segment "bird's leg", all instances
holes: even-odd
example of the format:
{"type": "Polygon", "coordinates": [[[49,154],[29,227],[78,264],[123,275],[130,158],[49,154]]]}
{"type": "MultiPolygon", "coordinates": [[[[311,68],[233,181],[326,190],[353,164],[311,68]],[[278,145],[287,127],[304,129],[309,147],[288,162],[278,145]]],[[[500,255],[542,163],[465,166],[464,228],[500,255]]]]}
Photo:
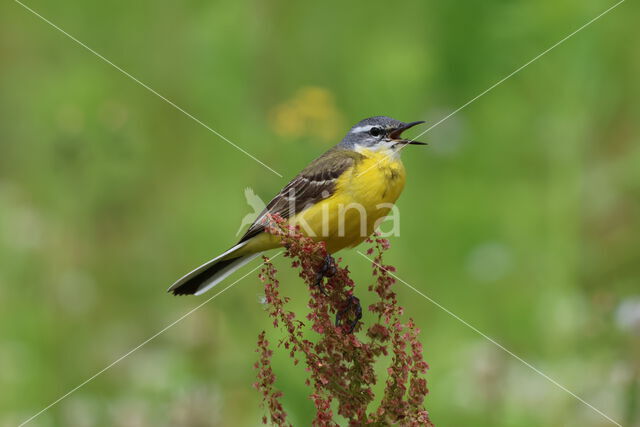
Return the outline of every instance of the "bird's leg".
{"type": "Polygon", "coordinates": [[[348,297],[345,306],[345,308],[339,311],[336,315],[336,326],[340,326],[342,321],[349,312],[353,312],[353,319],[349,325],[348,334],[351,334],[358,322],[362,317],[362,308],[359,299],[352,295],[348,297]]]}
{"type": "Polygon", "coordinates": [[[336,271],[335,261],[331,255],[327,254],[324,259],[323,263],[316,275],[316,281],[314,285],[318,287],[321,293],[325,296],[327,296],[326,292],[323,285],[323,279],[326,277],[330,277],[334,275],[336,271]]]}
{"type": "MultiPolygon", "coordinates": [[[[345,302],[343,309],[337,312],[335,322],[336,326],[340,326],[344,320],[352,319],[348,324],[348,333],[351,334],[358,322],[362,317],[362,308],[359,299],[351,294],[345,302]]],[[[337,270],[334,258],[330,255],[327,254],[324,259],[323,263],[318,271],[314,285],[318,287],[320,291],[324,296],[329,296],[323,286],[323,279],[326,277],[331,277],[336,274],[337,270]]]]}

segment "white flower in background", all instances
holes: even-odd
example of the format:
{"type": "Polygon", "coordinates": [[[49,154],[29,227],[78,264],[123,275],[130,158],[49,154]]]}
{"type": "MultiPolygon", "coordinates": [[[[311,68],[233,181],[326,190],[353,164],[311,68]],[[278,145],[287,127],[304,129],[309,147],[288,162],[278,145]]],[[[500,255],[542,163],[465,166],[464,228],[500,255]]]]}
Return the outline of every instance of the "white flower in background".
{"type": "Polygon", "coordinates": [[[631,297],[624,300],[618,305],[615,315],[616,325],[622,330],[640,335],[640,297],[636,296],[637,297],[631,297]]]}

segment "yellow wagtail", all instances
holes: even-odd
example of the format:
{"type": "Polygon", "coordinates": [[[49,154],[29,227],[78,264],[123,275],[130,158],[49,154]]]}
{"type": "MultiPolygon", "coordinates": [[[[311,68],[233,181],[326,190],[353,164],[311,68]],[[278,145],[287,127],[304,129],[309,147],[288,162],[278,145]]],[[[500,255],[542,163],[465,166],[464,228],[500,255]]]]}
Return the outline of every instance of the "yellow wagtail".
{"type": "Polygon", "coordinates": [[[279,238],[264,231],[269,214],[282,216],[290,225],[299,225],[302,233],[319,241],[325,241],[327,253],[334,253],[344,248],[356,246],[372,234],[378,224],[387,214],[403,190],[405,183],[405,171],[398,152],[407,144],[426,145],[420,142],[401,138],[401,133],[423,121],[405,123],[388,117],[378,116],[365,119],[353,126],[341,142],[313,161],[275,196],[235,246],[182,277],[168,289],[176,295],[191,294],[198,295],[213,287],[232,273],[265,251],[280,246],[279,238]]]}

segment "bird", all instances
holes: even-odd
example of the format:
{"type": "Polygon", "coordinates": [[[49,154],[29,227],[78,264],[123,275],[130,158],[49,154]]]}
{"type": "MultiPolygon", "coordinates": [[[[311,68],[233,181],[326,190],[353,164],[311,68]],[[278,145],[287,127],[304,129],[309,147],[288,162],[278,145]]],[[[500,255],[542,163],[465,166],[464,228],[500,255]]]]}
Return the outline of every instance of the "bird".
{"type": "Polygon", "coordinates": [[[371,235],[381,220],[385,218],[404,189],[406,178],[406,172],[400,157],[401,150],[408,145],[428,145],[422,142],[403,138],[402,133],[424,121],[404,122],[385,116],[376,116],[361,120],[351,128],[340,142],[314,160],[287,184],[267,205],[236,244],[226,251],[178,279],[167,291],[175,295],[202,294],[265,251],[280,247],[280,238],[266,231],[269,215],[278,215],[290,225],[300,226],[301,233],[318,241],[324,241],[327,253],[333,254],[343,249],[357,246],[371,235]]]}
{"type": "Polygon", "coordinates": [[[251,213],[244,216],[241,222],[241,224],[236,233],[236,236],[240,234],[243,229],[248,225],[252,225],[255,221],[266,208],[266,206],[262,199],[254,192],[252,188],[247,187],[244,192],[246,201],[253,209],[255,211],[251,213]]]}

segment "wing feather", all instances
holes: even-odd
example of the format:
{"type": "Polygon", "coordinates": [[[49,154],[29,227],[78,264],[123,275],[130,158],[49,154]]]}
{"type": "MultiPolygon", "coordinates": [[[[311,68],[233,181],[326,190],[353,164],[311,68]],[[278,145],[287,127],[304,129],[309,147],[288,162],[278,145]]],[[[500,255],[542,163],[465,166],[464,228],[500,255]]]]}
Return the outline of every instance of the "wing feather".
{"type": "Polygon", "coordinates": [[[333,148],[315,160],[294,178],[273,198],[240,240],[239,244],[263,232],[266,214],[279,215],[283,218],[287,219],[320,201],[334,194],[336,187],[336,182],[343,173],[362,159],[362,155],[353,151],[339,148],[333,148]]]}

